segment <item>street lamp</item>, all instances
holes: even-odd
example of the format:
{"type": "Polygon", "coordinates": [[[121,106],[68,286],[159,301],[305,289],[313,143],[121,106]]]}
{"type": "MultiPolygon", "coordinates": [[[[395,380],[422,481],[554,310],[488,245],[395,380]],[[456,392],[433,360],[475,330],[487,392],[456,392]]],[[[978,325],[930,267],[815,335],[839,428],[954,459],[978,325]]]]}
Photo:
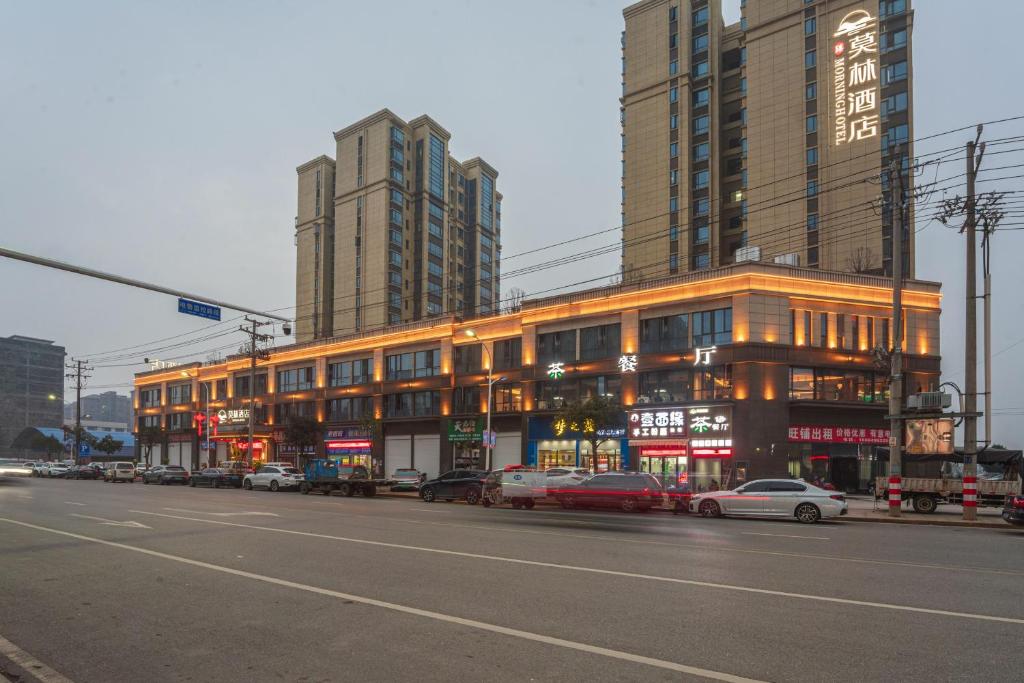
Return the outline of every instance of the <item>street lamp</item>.
{"type": "MultiPolygon", "coordinates": [[[[486,344],[481,343],[481,346],[486,353],[488,362],[487,377],[487,402],[486,419],[485,454],[484,467],[485,471],[490,471],[491,463],[491,424],[492,402],[492,391],[495,384],[503,381],[507,378],[503,376],[496,379],[493,376],[493,361],[491,353],[486,344]]],[[[475,339],[479,339],[477,334],[473,329],[466,330],[466,335],[475,339]]]]}
{"type": "MultiPolygon", "coordinates": [[[[206,450],[209,457],[210,433],[211,426],[210,419],[210,388],[207,383],[200,382],[201,392],[202,397],[202,389],[206,390],[205,412],[204,433],[204,439],[207,447],[206,450]]],[[[193,376],[185,370],[179,371],[183,377],[192,378],[193,376]]],[[[198,370],[195,377],[198,381],[198,370]]],[[[198,466],[198,457],[196,463],[198,466]]]]}

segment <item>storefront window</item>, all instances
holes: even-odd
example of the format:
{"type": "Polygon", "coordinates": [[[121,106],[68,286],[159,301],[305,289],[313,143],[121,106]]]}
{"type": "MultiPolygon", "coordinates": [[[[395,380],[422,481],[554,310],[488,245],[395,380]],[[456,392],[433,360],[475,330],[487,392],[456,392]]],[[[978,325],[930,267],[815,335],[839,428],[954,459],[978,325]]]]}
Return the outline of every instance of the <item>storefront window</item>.
{"type": "Polygon", "coordinates": [[[813,369],[807,368],[795,368],[790,368],[790,400],[812,400],[814,397],[814,373],[813,369]]]}
{"type": "Polygon", "coordinates": [[[580,387],[579,392],[580,400],[585,402],[590,399],[598,396],[618,402],[621,394],[621,376],[597,376],[599,377],[584,378],[579,380],[580,387]]]}
{"type": "Polygon", "coordinates": [[[576,467],[576,446],[574,441],[566,440],[543,440],[538,443],[538,469],[545,470],[554,467],[576,467]]]}
{"type": "Polygon", "coordinates": [[[506,385],[502,384],[494,387],[494,408],[495,412],[519,412],[522,408],[522,390],[520,385],[506,385]]]}
{"type": "Polygon", "coordinates": [[[888,397],[888,388],[885,375],[861,371],[821,368],[790,368],[790,400],[807,400],[876,403],[885,402],[888,397]]]}
{"type": "Polygon", "coordinates": [[[545,381],[536,383],[536,404],[538,410],[555,410],[579,399],[579,385],[577,381],[571,380],[563,380],[559,381],[545,381]]]}
{"type": "Polygon", "coordinates": [[[592,446],[590,442],[580,441],[580,466],[589,469],[593,472],[621,471],[621,456],[620,441],[616,439],[610,439],[598,444],[596,464],[592,455],[592,446]]]}
{"type": "Polygon", "coordinates": [[[692,386],[693,390],[692,400],[700,401],[730,399],[732,395],[732,365],[724,365],[694,370],[692,386]]]}

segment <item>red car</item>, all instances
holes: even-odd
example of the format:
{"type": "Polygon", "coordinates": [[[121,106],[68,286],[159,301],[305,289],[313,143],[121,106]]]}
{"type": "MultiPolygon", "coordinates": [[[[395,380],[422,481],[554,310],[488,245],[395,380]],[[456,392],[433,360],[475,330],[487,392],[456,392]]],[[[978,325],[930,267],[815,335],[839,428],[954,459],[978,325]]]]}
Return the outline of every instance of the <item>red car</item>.
{"type": "Polygon", "coordinates": [[[557,489],[551,492],[563,508],[606,507],[617,508],[627,512],[636,511],[644,512],[662,504],[664,493],[661,483],[652,474],[635,472],[609,472],[595,475],[577,484],[557,489]]]}

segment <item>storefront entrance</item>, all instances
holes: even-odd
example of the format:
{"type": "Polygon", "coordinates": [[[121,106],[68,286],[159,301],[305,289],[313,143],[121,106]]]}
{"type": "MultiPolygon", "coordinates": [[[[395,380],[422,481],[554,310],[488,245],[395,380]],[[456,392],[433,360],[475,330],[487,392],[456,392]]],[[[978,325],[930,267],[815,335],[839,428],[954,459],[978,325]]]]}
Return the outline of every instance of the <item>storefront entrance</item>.
{"type": "Polygon", "coordinates": [[[651,456],[641,455],[639,460],[640,464],[640,471],[649,473],[656,477],[665,487],[682,485],[688,481],[687,460],[686,456],[651,456]]]}
{"type": "Polygon", "coordinates": [[[577,467],[577,459],[576,442],[568,440],[542,440],[537,443],[537,468],[542,471],[554,467],[577,467]]]}

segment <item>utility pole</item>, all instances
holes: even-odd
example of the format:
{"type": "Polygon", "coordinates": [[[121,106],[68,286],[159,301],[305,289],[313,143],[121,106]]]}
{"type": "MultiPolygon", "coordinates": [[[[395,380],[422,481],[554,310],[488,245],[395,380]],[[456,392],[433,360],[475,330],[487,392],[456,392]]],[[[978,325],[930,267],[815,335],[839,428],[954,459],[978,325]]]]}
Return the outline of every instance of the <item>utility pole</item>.
{"type": "Polygon", "coordinates": [[[889,407],[890,427],[889,450],[889,472],[888,509],[890,517],[899,517],[901,513],[902,495],[902,455],[903,439],[902,408],[903,381],[902,370],[903,316],[902,307],[904,206],[903,171],[897,148],[894,160],[890,162],[889,169],[892,215],[892,272],[893,292],[892,296],[893,316],[890,392],[889,407]]]}
{"type": "Polygon", "coordinates": [[[92,376],[86,373],[94,368],[86,366],[84,361],[78,360],[66,365],[66,368],[73,371],[65,375],[66,378],[74,380],[74,384],[76,392],[76,415],[74,441],[74,449],[73,458],[77,465],[80,453],[82,428],[81,427],[81,392],[87,379],[92,376]]]}
{"type": "Polygon", "coordinates": [[[965,229],[967,240],[966,268],[965,385],[964,451],[963,496],[963,520],[976,520],[977,493],[977,304],[976,241],[976,177],[984,150],[984,144],[978,145],[982,130],[979,124],[975,141],[968,142],[966,149],[966,174],[965,229]]]}
{"type": "Polygon", "coordinates": [[[250,358],[249,388],[248,441],[247,460],[251,464],[253,460],[255,400],[255,376],[257,358],[265,359],[268,355],[258,349],[257,342],[267,342],[273,339],[273,335],[261,334],[257,331],[261,327],[273,324],[269,322],[262,322],[246,316],[245,319],[249,326],[243,325],[238,328],[250,336],[249,354],[250,358]]]}

